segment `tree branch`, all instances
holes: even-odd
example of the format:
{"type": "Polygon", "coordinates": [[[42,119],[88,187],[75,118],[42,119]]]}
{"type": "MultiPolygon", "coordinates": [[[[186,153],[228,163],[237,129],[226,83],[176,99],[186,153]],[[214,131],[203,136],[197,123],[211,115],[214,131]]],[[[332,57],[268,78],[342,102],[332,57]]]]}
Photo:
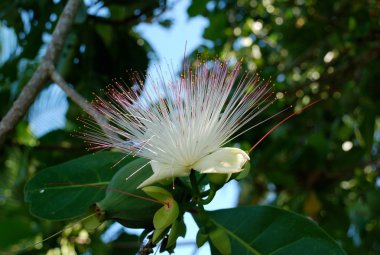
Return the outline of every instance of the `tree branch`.
{"type": "Polygon", "coordinates": [[[139,252],[138,255],[148,255],[152,253],[153,253],[153,248],[157,245],[153,244],[153,243],[151,239],[149,239],[148,243],[147,243],[141,247],[139,252]]]}
{"type": "Polygon", "coordinates": [[[53,32],[51,41],[48,46],[47,50],[40,64],[32,77],[25,86],[11,108],[2,119],[0,123],[0,145],[4,142],[8,134],[17,124],[25,114],[35,99],[38,93],[49,78],[49,66],[56,62],[60,54],[67,36],[68,35],[77,13],[82,2],[81,0],[69,0],[66,5],[53,32]]]}
{"type": "Polygon", "coordinates": [[[76,90],[69,85],[57,71],[53,65],[51,65],[53,64],[49,65],[49,73],[52,80],[54,82],[65,92],[68,97],[86,112],[98,123],[101,128],[106,126],[108,122],[107,121],[100,113],[93,108],[91,104],[87,102],[85,98],[83,98],[80,94],[76,92],[76,90]]]}

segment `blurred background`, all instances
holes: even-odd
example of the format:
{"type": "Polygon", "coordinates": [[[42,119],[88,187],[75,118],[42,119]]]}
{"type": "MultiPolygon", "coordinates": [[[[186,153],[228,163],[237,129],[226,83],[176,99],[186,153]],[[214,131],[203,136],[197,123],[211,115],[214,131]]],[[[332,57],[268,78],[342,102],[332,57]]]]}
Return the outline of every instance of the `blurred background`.
{"type": "MultiPolygon", "coordinates": [[[[268,204],[298,212],[313,219],[344,247],[348,254],[376,255],[380,253],[380,62],[380,2],[376,0],[340,0],[336,1],[316,0],[237,0],[128,1],[116,0],[85,0],[78,14],[56,65],[58,71],[75,90],[90,101],[93,93],[103,88],[113,79],[121,77],[128,81],[128,70],[153,73],[154,67],[172,65],[179,71],[184,54],[190,59],[220,57],[233,63],[241,60],[245,71],[260,73],[261,77],[272,82],[278,101],[251,124],[267,118],[291,104],[296,110],[318,98],[321,102],[282,125],[251,153],[251,172],[249,176],[224,192],[232,195],[231,202],[218,202],[220,206],[234,206],[236,198],[239,205],[268,204]]],[[[32,217],[23,198],[23,188],[27,180],[41,169],[87,154],[82,141],[69,135],[80,125],[76,118],[84,113],[57,85],[47,82],[26,115],[0,147],[0,254],[11,254],[63,229],[68,222],[50,222],[32,217]]],[[[1,0],[0,8],[0,117],[4,116],[36,69],[51,38],[51,34],[66,3],[61,0],[1,0]]],[[[84,222],[62,232],[32,249],[24,250],[18,254],[135,254],[138,249],[138,236],[109,223],[96,229],[87,226],[84,222]]],[[[281,115],[234,140],[244,149],[248,149],[285,115],[281,115]]],[[[189,246],[191,251],[185,254],[198,254],[194,242],[183,240],[179,246],[189,246]]],[[[195,239],[195,232],[191,231],[190,241],[195,239]]]]}

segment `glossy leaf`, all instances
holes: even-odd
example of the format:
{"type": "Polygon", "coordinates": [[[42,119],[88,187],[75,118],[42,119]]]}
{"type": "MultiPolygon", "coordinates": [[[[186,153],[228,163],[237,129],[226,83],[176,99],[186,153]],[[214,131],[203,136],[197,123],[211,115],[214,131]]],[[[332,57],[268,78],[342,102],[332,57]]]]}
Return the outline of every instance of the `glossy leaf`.
{"type": "MultiPolygon", "coordinates": [[[[234,254],[251,254],[258,255],[262,254],[279,255],[284,255],[288,254],[297,255],[318,255],[322,254],[327,255],[342,255],[346,254],[336,242],[332,239],[315,223],[303,216],[273,207],[265,206],[255,206],[253,207],[239,208],[219,210],[208,213],[211,222],[227,234],[231,242],[231,249],[234,254]]],[[[213,253],[217,250],[213,248],[213,253]]]]}
{"type": "Polygon", "coordinates": [[[78,158],[59,165],[48,168],[37,173],[27,184],[25,188],[25,201],[30,203],[30,210],[32,214],[38,217],[50,220],[62,220],[74,218],[83,215],[89,208],[94,203],[101,200],[105,194],[105,190],[99,187],[106,187],[118,168],[113,166],[122,159],[125,155],[121,153],[109,152],[102,152],[78,158]]]}

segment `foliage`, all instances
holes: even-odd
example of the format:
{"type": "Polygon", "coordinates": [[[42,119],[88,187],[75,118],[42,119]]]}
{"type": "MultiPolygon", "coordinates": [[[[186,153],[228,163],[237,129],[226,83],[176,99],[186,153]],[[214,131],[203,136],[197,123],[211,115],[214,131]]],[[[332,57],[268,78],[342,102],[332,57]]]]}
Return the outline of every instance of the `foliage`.
{"type": "MultiPolygon", "coordinates": [[[[203,36],[207,41],[195,51],[212,56],[219,56],[235,61],[241,59],[248,70],[259,71],[265,79],[272,78],[280,98],[286,96],[272,108],[273,112],[267,112],[269,116],[285,105],[295,105],[295,109],[321,97],[322,102],[283,125],[252,153],[251,177],[242,181],[241,205],[267,203],[310,215],[351,254],[378,254],[380,250],[379,236],[380,232],[378,199],[380,107],[378,98],[379,90],[380,40],[380,4],[376,1],[318,1],[314,0],[296,1],[266,1],[246,0],[232,1],[224,0],[210,1],[194,0],[188,10],[190,16],[202,15],[211,21],[203,36]]],[[[265,124],[241,138],[241,144],[248,148],[271,127],[265,124]]]]}
{"type": "Polygon", "coordinates": [[[340,248],[335,241],[325,237],[325,233],[316,227],[315,223],[301,216],[272,207],[260,206],[254,207],[248,207],[219,210],[210,213],[211,221],[229,236],[231,241],[231,248],[235,254],[295,254],[345,254],[340,248]]]}
{"type": "MultiPolygon", "coordinates": [[[[125,77],[125,70],[146,71],[148,64],[148,53],[154,56],[149,44],[132,30],[133,26],[141,22],[163,21],[157,16],[166,9],[166,1],[124,1],[110,0],[101,2],[97,1],[89,1],[82,6],[56,67],[67,82],[73,85],[78,92],[88,100],[92,99],[91,93],[98,91],[106,86],[113,77],[125,77]],[[98,10],[107,10],[107,14],[98,10]]],[[[84,112],[71,101],[66,115],[67,121],[65,130],[57,130],[37,138],[30,131],[27,118],[18,125],[12,135],[0,149],[0,208],[1,230],[10,232],[6,237],[1,233],[0,252],[14,252],[34,244],[64,228],[66,223],[54,223],[31,217],[23,198],[23,190],[27,180],[44,168],[73,159],[87,153],[84,144],[79,139],[70,136],[79,124],[75,119],[84,112]]],[[[45,50],[50,36],[67,1],[16,1],[6,0],[0,2],[0,16],[1,42],[0,53],[2,57],[0,62],[0,99],[2,103],[0,113],[3,117],[35,70],[45,50]],[[8,42],[15,42],[14,47],[6,47],[8,42]]],[[[122,240],[130,240],[126,247],[138,248],[137,239],[129,238],[120,233],[120,238],[108,245],[99,240],[107,225],[96,225],[86,226],[85,222],[75,224],[50,240],[36,246],[40,254],[57,247],[82,253],[89,249],[89,237],[78,239],[80,235],[85,235],[89,232],[95,232],[91,237],[91,246],[98,254],[111,253],[118,254],[121,248],[116,246],[122,240]]],[[[107,171],[103,177],[111,178],[113,173],[109,166],[94,161],[98,168],[107,171]]],[[[82,188],[84,194],[89,191],[97,201],[104,191],[93,188],[92,192],[82,188]]],[[[82,212],[76,203],[71,207],[67,207],[66,211],[76,215],[75,209],[82,212]]],[[[83,205],[85,212],[92,202],[89,198],[83,205]]],[[[39,208],[51,213],[49,206],[35,205],[39,208]]],[[[37,253],[29,249],[21,253],[37,253]]],[[[73,170],[78,173],[87,167],[73,170]]],[[[50,201],[52,207],[59,201],[50,201]]]]}
{"type": "Polygon", "coordinates": [[[30,211],[35,216],[51,220],[59,220],[76,218],[86,213],[90,206],[104,198],[106,191],[100,188],[104,185],[108,185],[116,172],[112,166],[116,163],[112,163],[123,159],[124,155],[120,153],[112,153],[108,152],[95,155],[91,155],[79,158],[39,172],[35,177],[29,181],[25,187],[25,202],[33,202],[30,211]]]}
{"type": "Polygon", "coordinates": [[[68,218],[68,212],[70,217],[83,215],[84,209],[95,211],[90,217],[95,215],[99,221],[112,219],[128,227],[136,228],[145,228],[147,232],[153,231],[151,241],[154,245],[161,241],[160,250],[172,252],[176,245],[176,239],[186,234],[186,227],[183,222],[183,214],[187,211],[191,212],[198,224],[200,229],[198,235],[203,237],[203,241],[196,242],[200,247],[207,239],[211,244],[211,249],[213,254],[296,254],[303,254],[307,251],[311,254],[331,254],[342,255],[346,254],[341,247],[313,222],[305,217],[291,213],[281,209],[262,206],[222,210],[209,212],[204,210],[203,205],[209,203],[217,189],[223,186],[210,183],[209,191],[205,189],[204,175],[196,175],[195,170],[190,174],[191,188],[187,185],[187,177],[175,180],[176,189],[171,189],[171,183],[161,186],[148,186],[141,189],[135,188],[152,174],[152,170],[143,168],[149,167],[146,159],[136,159],[122,167],[115,173],[111,181],[97,175],[107,174],[107,166],[115,162],[115,158],[120,158],[120,153],[99,153],[94,155],[82,157],[60,165],[41,171],[30,180],[25,189],[26,199],[30,204],[33,214],[46,219],[63,220],[68,218]],[[99,196],[99,191],[94,193],[93,188],[101,186],[108,190],[106,195],[99,196]],[[49,180],[67,180],[67,185],[49,185],[49,180]],[[76,168],[80,170],[80,174],[74,174],[71,170],[76,168]],[[64,168],[69,171],[65,176],[64,168]],[[77,183],[83,181],[83,186],[77,183]]]}
{"type": "MultiPolygon", "coordinates": [[[[193,176],[197,185],[192,186],[186,180],[178,179],[176,185],[183,185],[184,193],[174,192],[169,186],[157,185],[170,191],[170,199],[179,205],[178,215],[167,217],[161,204],[151,204],[144,200],[140,205],[149,207],[153,215],[158,209],[168,223],[154,236],[158,240],[163,239],[168,251],[174,249],[176,239],[187,231],[181,218],[185,210],[191,210],[201,227],[196,240],[199,245],[209,240],[214,255],[228,250],[257,248],[272,240],[273,235],[253,242],[245,237],[248,225],[252,224],[252,229],[272,228],[262,222],[281,221],[280,227],[290,227],[293,221],[303,239],[293,251],[303,254],[306,246],[309,251],[311,238],[320,239],[317,249],[327,247],[331,254],[344,254],[332,239],[336,240],[350,254],[376,254],[380,253],[379,162],[380,102],[376,99],[379,92],[380,31],[379,26],[380,6],[376,0],[356,1],[341,0],[332,2],[312,0],[283,1],[229,0],[193,0],[188,10],[190,17],[201,15],[211,22],[203,35],[205,42],[194,54],[200,53],[212,57],[229,58],[232,62],[242,60],[245,69],[260,72],[265,79],[273,79],[279,100],[263,114],[263,120],[292,103],[297,110],[315,99],[322,98],[322,102],[283,125],[252,153],[250,174],[241,180],[240,204],[248,207],[203,213],[201,205],[187,203],[196,195],[196,187],[205,187],[198,176],[193,176]],[[246,224],[232,230],[231,224],[240,219],[239,212],[247,216],[247,212],[258,217],[246,218],[246,224]],[[331,238],[316,225],[300,215],[307,215],[329,234],[331,238]],[[269,204],[283,209],[256,206],[262,204],[269,204]],[[282,209],[300,213],[295,214],[282,209]]],[[[0,254],[7,254],[22,250],[21,254],[43,254],[52,249],[60,248],[79,253],[104,254],[135,254],[138,249],[138,237],[121,233],[115,241],[106,244],[100,239],[110,222],[99,223],[106,218],[92,217],[80,222],[53,222],[31,216],[24,200],[24,185],[34,176],[26,187],[26,198],[31,204],[33,214],[46,219],[51,207],[59,206],[61,202],[34,196],[42,193],[30,193],[32,187],[45,189],[48,182],[67,182],[66,177],[79,178],[69,182],[85,184],[76,170],[88,177],[92,171],[104,174],[104,187],[119,188],[119,183],[107,184],[115,173],[126,177],[137,169],[128,159],[111,168],[121,157],[118,153],[96,154],[79,163],[86,151],[80,140],[69,135],[80,124],[74,119],[83,112],[70,101],[66,128],[36,138],[30,131],[27,118],[21,122],[0,149],[0,254]],[[79,164],[55,180],[50,174],[74,159],[71,164],[79,164]],[[62,232],[41,244],[32,245],[63,229],[62,232]]],[[[125,70],[145,71],[153,51],[149,44],[133,30],[133,26],[142,22],[157,22],[164,26],[171,24],[159,16],[167,7],[166,1],[145,1],[95,0],[83,5],[57,64],[58,71],[82,95],[90,100],[92,92],[102,89],[115,76],[125,77],[125,70]]],[[[0,117],[4,115],[35,70],[66,1],[51,1],[47,0],[19,1],[3,0],[0,4],[0,30],[9,29],[8,37],[0,36],[0,41],[15,40],[17,45],[7,53],[4,44],[0,42],[0,55],[7,55],[5,59],[0,58],[0,117]]],[[[68,219],[96,209],[91,204],[109,205],[106,197],[131,198],[117,192],[78,185],[78,189],[92,194],[95,198],[73,197],[75,209],[70,216],[57,213],[54,219],[68,219]]],[[[272,127],[266,123],[240,137],[238,141],[243,149],[248,149],[272,127]]],[[[280,241],[289,244],[298,237],[279,235],[280,241]]],[[[131,222],[117,217],[110,217],[129,227],[131,222]]],[[[316,249],[315,254],[328,254],[316,249]]],[[[138,195],[151,197],[142,191],[138,195]]],[[[150,231],[155,226],[145,225],[150,231]]],[[[139,216],[134,211],[131,218],[139,216]]],[[[208,198],[206,194],[198,200],[208,198]]]]}

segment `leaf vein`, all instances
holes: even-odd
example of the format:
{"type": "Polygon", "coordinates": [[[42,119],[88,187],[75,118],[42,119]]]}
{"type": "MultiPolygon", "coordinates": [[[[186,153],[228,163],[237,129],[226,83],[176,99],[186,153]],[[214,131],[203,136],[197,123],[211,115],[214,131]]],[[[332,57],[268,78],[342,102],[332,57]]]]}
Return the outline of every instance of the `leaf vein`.
{"type": "Polygon", "coordinates": [[[107,181],[106,181],[104,182],[85,183],[81,184],[73,184],[67,183],[67,185],[62,185],[56,184],[58,185],[47,186],[39,188],[33,189],[29,189],[28,192],[39,192],[42,190],[57,190],[62,189],[81,188],[88,188],[86,187],[96,188],[95,185],[99,185],[97,186],[103,185],[107,185],[111,182],[107,181]]]}
{"type": "Polygon", "coordinates": [[[211,218],[210,220],[216,225],[225,231],[233,238],[243,246],[246,248],[247,248],[247,252],[250,251],[254,254],[257,255],[263,255],[258,251],[256,250],[248,244],[237,235],[233,232],[211,218]]]}
{"type": "Polygon", "coordinates": [[[288,247],[295,244],[296,243],[305,239],[307,238],[303,237],[302,237],[298,239],[283,246],[278,248],[267,255],[271,255],[272,253],[272,255],[281,250],[286,248],[287,247],[288,247]]]}

